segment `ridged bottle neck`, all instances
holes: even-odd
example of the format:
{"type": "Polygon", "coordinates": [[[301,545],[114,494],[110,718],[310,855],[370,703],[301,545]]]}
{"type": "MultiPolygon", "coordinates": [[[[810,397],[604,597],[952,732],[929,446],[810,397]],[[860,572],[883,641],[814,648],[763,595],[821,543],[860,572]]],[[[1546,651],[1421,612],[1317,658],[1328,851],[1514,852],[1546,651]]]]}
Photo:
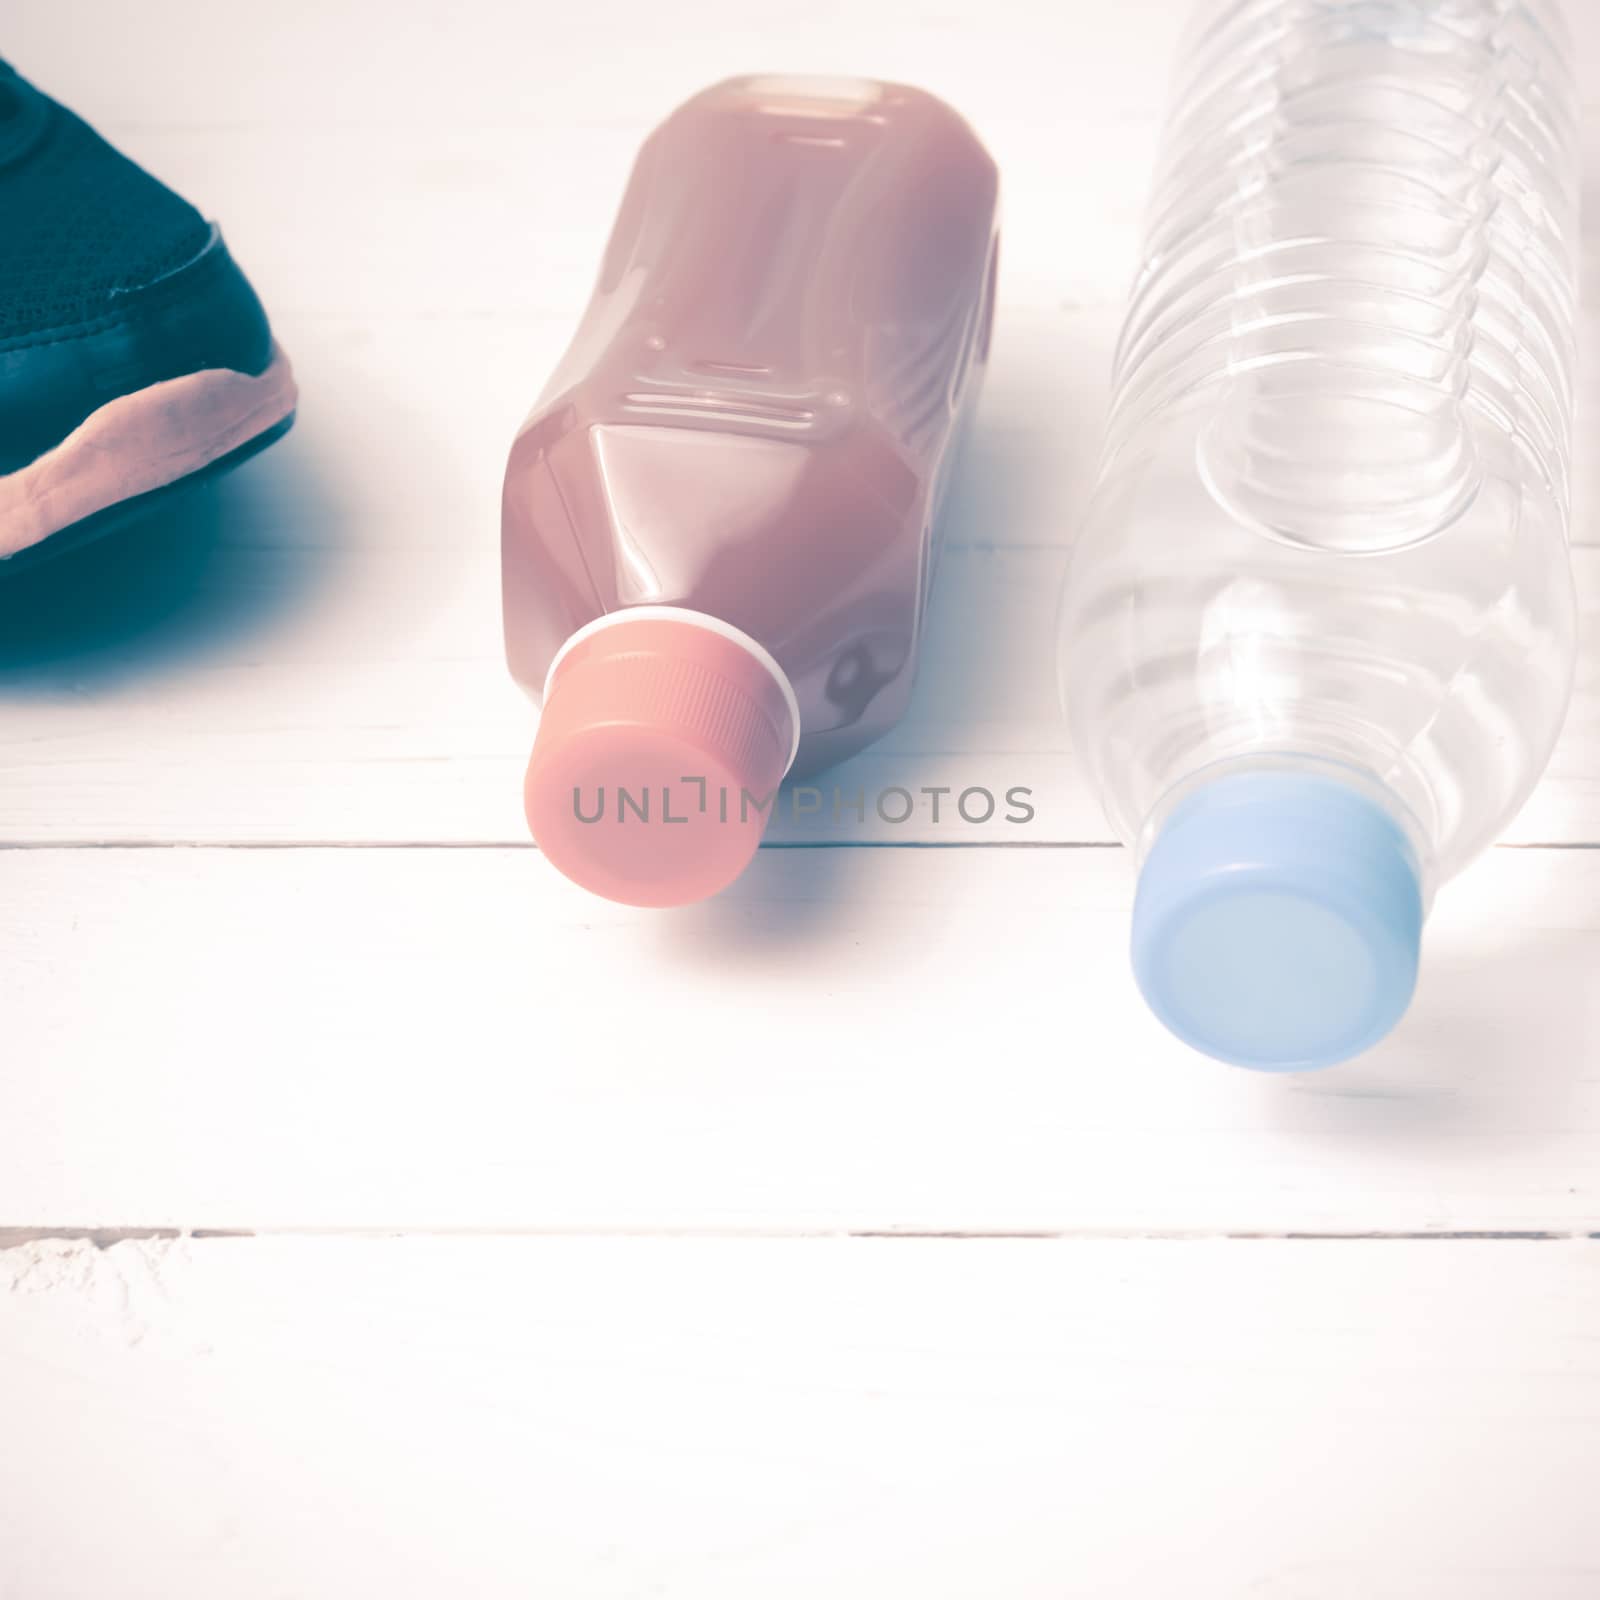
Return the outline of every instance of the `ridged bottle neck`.
{"type": "Polygon", "coordinates": [[[1208,419],[1199,437],[1196,464],[1210,494],[1235,521],[1289,546],[1344,555],[1409,549],[1456,525],[1478,496],[1487,470],[1478,439],[1515,436],[1565,509],[1571,396],[1570,176],[1574,168],[1566,63],[1524,4],[1503,0],[1296,0],[1270,7],[1248,0],[1217,7],[1181,81],[1147,235],[1146,258],[1117,358],[1107,461],[1165,414],[1200,400],[1208,419]]]}

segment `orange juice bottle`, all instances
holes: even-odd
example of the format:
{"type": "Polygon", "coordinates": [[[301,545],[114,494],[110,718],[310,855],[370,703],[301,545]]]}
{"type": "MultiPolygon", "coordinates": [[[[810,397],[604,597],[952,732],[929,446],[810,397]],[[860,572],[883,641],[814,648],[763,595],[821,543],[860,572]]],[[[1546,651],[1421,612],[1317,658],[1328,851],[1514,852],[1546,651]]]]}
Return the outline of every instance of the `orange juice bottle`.
{"type": "Polygon", "coordinates": [[[856,80],[748,77],[711,87],[675,111],[643,145],[591,299],[574,340],[511,450],[503,497],[504,620],[511,671],[544,706],[524,789],[528,820],[539,846],[569,878],[617,901],[658,907],[699,899],[727,885],[753,857],[783,778],[841,760],[885,733],[908,705],[950,467],[988,356],[997,256],[997,169],[965,122],[940,100],[911,87],[856,80]]]}

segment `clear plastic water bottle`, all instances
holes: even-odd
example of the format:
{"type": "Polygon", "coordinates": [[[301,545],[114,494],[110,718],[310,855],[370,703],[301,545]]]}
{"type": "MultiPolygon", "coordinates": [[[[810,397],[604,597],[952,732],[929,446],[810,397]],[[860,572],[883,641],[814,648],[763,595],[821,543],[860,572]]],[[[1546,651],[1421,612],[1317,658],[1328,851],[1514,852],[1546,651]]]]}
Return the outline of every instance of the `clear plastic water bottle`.
{"type": "Polygon", "coordinates": [[[1180,1037],[1220,1059],[1267,1070],[1325,1066],[1372,1046],[1403,1016],[1415,983],[1423,922],[1435,888],[1491,843],[1520,807],[1546,764],[1570,698],[1576,612],[1567,546],[1576,284],[1578,141],[1567,37],[1554,0],[1211,0],[1197,20],[1179,74],[1139,272],[1115,362],[1113,407],[1098,486],[1070,566],[1062,615],[1061,680],[1078,747],[1120,836],[1141,853],[1132,942],[1137,979],[1153,1010],[1180,1037]]]}

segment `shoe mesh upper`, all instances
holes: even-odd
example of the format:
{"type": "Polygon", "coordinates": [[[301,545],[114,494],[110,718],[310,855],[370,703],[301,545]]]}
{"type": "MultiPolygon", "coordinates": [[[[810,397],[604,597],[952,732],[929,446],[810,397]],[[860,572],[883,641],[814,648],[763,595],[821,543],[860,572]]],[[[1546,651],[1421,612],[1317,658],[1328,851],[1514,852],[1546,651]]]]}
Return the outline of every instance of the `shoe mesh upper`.
{"type": "Polygon", "coordinates": [[[111,294],[143,286],[192,259],[207,244],[209,226],[194,208],[106,143],[82,119],[40,96],[0,61],[0,341],[53,330],[68,331],[107,312],[111,294]],[[5,135],[21,116],[37,122],[37,135],[7,156],[5,135]]]}

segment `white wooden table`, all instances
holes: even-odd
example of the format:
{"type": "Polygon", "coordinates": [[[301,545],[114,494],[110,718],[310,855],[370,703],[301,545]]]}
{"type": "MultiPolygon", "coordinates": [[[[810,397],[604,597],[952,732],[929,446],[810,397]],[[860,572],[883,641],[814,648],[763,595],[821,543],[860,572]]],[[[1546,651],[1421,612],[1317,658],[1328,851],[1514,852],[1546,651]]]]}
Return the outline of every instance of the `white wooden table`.
{"type": "MultiPolygon", "coordinates": [[[[1571,721],[1548,778],[1503,845],[1440,900],[1413,1015],[1379,1052],[1328,1075],[1275,1081],[1208,1064],[1165,1036],[1138,1004],[1124,955],[1131,877],[1082,783],[1054,705],[1051,620],[1064,549],[1085,496],[1179,0],[684,0],[680,5],[332,0],[9,0],[0,50],[222,221],[300,371],[304,408],[292,438],[164,522],[0,593],[0,1600],[345,1600],[348,1596],[868,1600],[1592,1600],[1600,1591],[1600,519],[1580,518],[1575,556],[1591,632],[1571,721]],[[701,83],[747,70],[855,72],[917,81],[963,108],[1001,161],[1008,219],[993,373],[950,530],[921,687],[904,727],[839,774],[839,784],[1031,785],[1039,816],[1029,829],[786,824],[721,901],[664,916],[604,905],[564,883],[525,841],[517,794],[533,718],[499,666],[496,502],[505,446],[581,309],[631,154],[648,127],[701,83]]],[[[1600,71],[1600,15],[1583,6],[1579,69],[1600,71]]]]}

